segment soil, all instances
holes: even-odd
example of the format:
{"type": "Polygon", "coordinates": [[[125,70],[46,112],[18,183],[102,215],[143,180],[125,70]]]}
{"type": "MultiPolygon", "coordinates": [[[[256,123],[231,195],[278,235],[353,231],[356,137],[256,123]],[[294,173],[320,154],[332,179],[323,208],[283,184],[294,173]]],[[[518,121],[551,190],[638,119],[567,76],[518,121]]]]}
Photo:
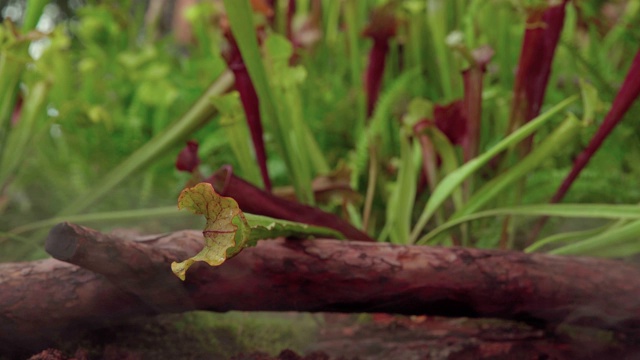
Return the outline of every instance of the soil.
{"type": "MultiPolygon", "coordinates": [[[[223,319],[219,326],[210,327],[193,321],[194,316],[174,315],[157,316],[151,319],[138,319],[104,329],[98,329],[61,342],[54,348],[47,349],[32,356],[31,360],[79,360],[102,359],[106,360],[179,359],[298,360],[469,359],[600,359],[604,358],[631,359],[640,354],[640,346],[622,342],[607,332],[588,329],[570,329],[551,335],[546,331],[511,321],[484,319],[391,316],[386,314],[362,315],[323,314],[314,316],[310,322],[308,313],[304,319],[298,314],[260,315],[268,317],[259,321],[264,324],[250,323],[261,334],[272,336],[261,340],[247,328],[228,326],[229,319],[223,319]],[[272,329],[265,323],[274,322],[280,324],[272,329]],[[292,348],[263,349],[272,345],[292,348]],[[277,332],[282,332],[283,337],[275,336],[277,332]],[[310,332],[310,337],[299,335],[310,332]],[[315,324],[311,329],[309,323],[315,324]]],[[[236,316],[253,316],[252,313],[243,313],[236,316]]]]}

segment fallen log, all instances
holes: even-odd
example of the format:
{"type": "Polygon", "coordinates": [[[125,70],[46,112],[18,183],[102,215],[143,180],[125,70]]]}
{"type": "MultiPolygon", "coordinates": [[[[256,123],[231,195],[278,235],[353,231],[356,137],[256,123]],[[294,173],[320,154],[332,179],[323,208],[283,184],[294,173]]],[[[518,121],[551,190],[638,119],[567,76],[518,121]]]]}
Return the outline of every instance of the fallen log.
{"type": "Polygon", "coordinates": [[[55,258],[33,262],[0,264],[0,351],[13,347],[45,345],[56,335],[87,326],[99,325],[136,315],[187,311],[196,309],[216,311],[241,310],[336,312],[381,312],[402,314],[486,317],[519,320],[543,326],[566,324],[597,327],[623,333],[626,338],[637,338],[640,328],[640,271],[637,266],[622,262],[598,259],[475,249],[405,246],[377,243],[328,240],[278,240],[262,241],[216,268],[201,264],[189,270],[183,283],[171,273],[169,263],[194,255],[203,245],[202,233],[195,231],[184,231],[135,239],[123,239],[64,222],[52,229],[46,242],[46,250],[55,258]]]}

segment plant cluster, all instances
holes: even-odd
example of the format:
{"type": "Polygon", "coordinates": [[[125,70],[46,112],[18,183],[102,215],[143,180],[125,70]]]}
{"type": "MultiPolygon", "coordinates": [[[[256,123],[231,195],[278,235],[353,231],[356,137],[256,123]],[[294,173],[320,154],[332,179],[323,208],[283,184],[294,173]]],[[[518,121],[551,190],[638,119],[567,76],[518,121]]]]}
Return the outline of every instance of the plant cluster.
{"type": "Polygon", "coordinates": [[[45,34],[34,30],[46,1],[30,1],[21,28],[6,20],[2,29],[0,129],[0,208],[4,242],[34,243],[23,235],[61,220],[87,221],[176,216],[174,207],[152,207],[171,203],[167,190],[178,192],[187,177],[170,168],[176,153],[185,140],[194,139],[180,155],[177,168],[192,173],[192,180],[208,180],[222,195],[234,197],[244,211],[332,228],[351,238],[374,239],[402,244],[445,244],[549,251],[560,253],[624,257],[639,252],[640,218],[638,179],[640,175],[640,141],[638,109],[632,106],[640,93],[640,6],[637,0],[607,2],[474,0],[306,1],[228,1],[199,3],[182,14],[192,35],[187,43],[162,35],[144,7],[98,3],[77,9],[74,19],[45,34]],[[579,218],[578,231],[558,233],[559,217],[579,218]],[[50,43],[37,60],[26,52],[30,44],[45,39],[50,43]],[[210,177],[201,175],[229,163],[210,177]],[[591,218],[607,219],[593,228],[591,218]]]}

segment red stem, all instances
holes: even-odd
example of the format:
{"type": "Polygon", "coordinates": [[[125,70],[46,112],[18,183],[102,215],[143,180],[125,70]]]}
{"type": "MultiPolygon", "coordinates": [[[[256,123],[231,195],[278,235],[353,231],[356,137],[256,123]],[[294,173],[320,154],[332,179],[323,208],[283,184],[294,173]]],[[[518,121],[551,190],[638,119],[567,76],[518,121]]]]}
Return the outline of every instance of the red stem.
{"type": "Polygon", "coordinates": [[[309,224],[331,228],[340,232],[347,238],[352,240],[375,241],[366,234],[360,231],[344,220],[333,214],[325,212],[317,208],[284,199],[262,190],[234,175],[230,166],[223,166],[210,177],[204,181],[211,183],[219,194],[234,198],[242,210],[249,213],[309,224]]]}
{"type": "Polygon", "coordinates": [[[640,50],[638,50],[623,84],[614,101],[611,108],[597,132],[592,138],[588,145],[575,160],[571,171],[564,180],[551,200],[552,203],[557,203],[563,198],[580,173],[600,147],[604,141],[619,122],[635,100],[640,96],[640,50]]]}
{"type": "Polygon", "coordinates": [[[388,39],[378,39],[374,38],[374,43],[369,55],[369,61],[366,72],[365,83],[365,87],[367,95],[367,116],[371,117],[379,96],[386,60],[386,56],[389,50],[388,39]]]}
{"type": "Polygon", "coordinates": [[[229,31],[226,35],[231,47],[225,57],[227,61],[229,68],[234,74],[235,78],[235,88],[239,93],[249,127],[257,161],[259,166],[263,182],[266,190],[270,192],[272,187],[267,167],[267,158],[265,146],[263,138],[263,131],[260,112],[259,99],[245,64],[232,34],[229,31]]]}
{"type": "Polygon", "coordinates": [[[527,19],[525,33],[514,86],[514,99],[512,105],[510,124],[510,131],[514,130],[521,125],[536,117],[540,111],[548,83],[553,58],[564,22],[566,0],[562,4],[549,7],[544,10],[539,9],[533,10],[527,19]]]}

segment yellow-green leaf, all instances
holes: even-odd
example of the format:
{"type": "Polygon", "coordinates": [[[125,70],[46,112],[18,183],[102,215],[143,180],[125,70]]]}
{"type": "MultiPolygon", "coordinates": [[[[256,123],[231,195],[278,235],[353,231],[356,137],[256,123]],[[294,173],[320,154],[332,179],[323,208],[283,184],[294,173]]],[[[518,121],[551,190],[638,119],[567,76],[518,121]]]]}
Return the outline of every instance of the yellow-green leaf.
{"type": "Polygon", "coordinates": [[[196,214],[205,215],[207,222],[203,233],[205,240],[205,247],[196,255],[180,263],[172,263],[172,271],[184,281],[187,269],[197,261],[203,261],[212,266],[218,266],[241,251],[244,247],[254,245],[249,239],[250,228],[243,213],[234,199],[218,195],[209,183],[200,183],[193,187],[184,189],[181,193],[178,202],[179,209],[185,208],[196,214]]]}

